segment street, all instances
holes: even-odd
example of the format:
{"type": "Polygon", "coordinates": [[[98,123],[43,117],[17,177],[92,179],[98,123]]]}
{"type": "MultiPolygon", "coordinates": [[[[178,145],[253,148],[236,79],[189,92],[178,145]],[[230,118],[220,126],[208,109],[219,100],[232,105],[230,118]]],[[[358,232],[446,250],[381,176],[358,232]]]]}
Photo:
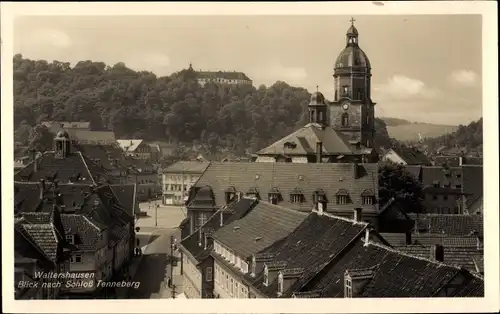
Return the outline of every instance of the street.
{"type": "MultiPolygon", "coordinates": [[[[172,236],[179,241],[180,231],[177,227],[185,217],[184,213],[180,207],[172,206],[160,206],[157,211],[157,216],[155,220],[154,201],[151,206],[146,202],[140,204],[141,210],[147,213],[147,217],[140,217],[136,224],[140,229],[136,237],[143,252],[136,272],[132,280],[141,283],[137,289],[129,289],[127,299],[171,298],[171,292],[167,285],[167,279],[171,274],[169,258],[171,247],[170,237],[172,236]]],[[[173,283],[177,286],[177,293],[182,293],[182,277],[180,274],[180,263],[174,269],[173,283]]]]}

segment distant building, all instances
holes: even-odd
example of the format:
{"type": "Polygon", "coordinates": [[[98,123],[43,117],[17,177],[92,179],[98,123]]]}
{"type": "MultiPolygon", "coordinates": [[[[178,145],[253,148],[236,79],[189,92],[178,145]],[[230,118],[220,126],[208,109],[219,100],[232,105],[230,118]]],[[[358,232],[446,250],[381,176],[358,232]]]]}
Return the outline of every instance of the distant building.
{"type": "Polygon", "coordinates": [[[50,121],[45,121],[40,124],[47,127],[51,133],[57,134],[60,131],[66,131],[70,136],[73,144],[91,144],[110,145],[115,144],[115,140],[116,141],[114,132],[109,130],[92,130],[90,126],[90,122],[86,122],[50,121]]]}
{"type": "Polygon", "coordinates": [[[464,165],[482,165],[483,163],[483,157],[473,156],[446,156],[438,155],[432,157],[432,162],[434,166],[443,166],[456,167],[464,165]]]}
{"type": "Polygon", "coordinates": [[[122,149],[124,151],[125,155],[131,157],[135,159],[151,160],[152,154],[152,150],[151,146],[147,144],[144,140],[138,139],[117,139],[118,144],[122,149]]]}
{"type": "Polygon", "coordinates": [[[386,151],[382,157],[381,160],[403,165],[416,165],[431,166],[432,164],[428,157],[416,147],[394,147],[386,151]]]}
{"type": "MultiPolygon", "coordinates": [[[[224,85],[252,85],[252,81],[246,74],[242,72],[230,71],[196,71],[196,76],[198,83],[202,86],[208,83],[212,83],[224,85]]],[[[188,70],[193,70],[191,63],[188,70]]]]}
{"type": "Polygon", "coordinates": [[[163,197],[162,201],[164,205],[185,205],[188,195],[190,189],[198,180],[208,166],[210,162],[198,161],[180,161],[163,169],[162,191],[163,197]]]}
{"type": "Polygon", "coordinates": [[[374,110],[375,104],[371,98],[371,65],[367,56],[358,45],[358,32],[355,26],[351,25],[346,34],[346,46],[336,59],[334,70],[334,100],[330,102],[318,91],[312,94],[308,107],[309,123],[300,129],[257,152],[257,162],[322,163],[360,162],[369,163],[378,162],[378,153],[374,147],[375,121],[374,110]]]}
{"type": "Polygon", "coordinates": [[[483,182],[483,167],[480,165],[463,165],[459,167],[425,166],[406,166],[405,169],[413,175],[416,179],[422,183],[424,191],[424,196],[423,205],[425,213],[444,214],[459,214],[474,213],[479,214],[482,210],[483,182]]]}

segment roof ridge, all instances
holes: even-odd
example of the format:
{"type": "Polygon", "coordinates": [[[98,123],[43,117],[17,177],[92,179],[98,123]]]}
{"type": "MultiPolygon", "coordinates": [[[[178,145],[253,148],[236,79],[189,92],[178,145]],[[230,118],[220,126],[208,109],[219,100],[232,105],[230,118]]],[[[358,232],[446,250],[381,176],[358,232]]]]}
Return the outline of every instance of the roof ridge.
{"type": "MultiPolygon", "coordinates": [[[[367,245],[372,245],[380,248],[390,252],[420,260],[429,262],[437,265],[438,266],[443,266],[451,268],[458,270],[464,270],[463,268],[453,265],[444,263],[420,256],[412,255],[412,254],[401,251],[394,248],[391,248],[385,245],[368,240],[370,241],[364,243],[367,245]]],[[[362,241],[366,241],[363,238],[362,241]]]]}
{"type": "Polygon", "coordinates": [[[85,167],[88,172],[91,179],[94,184],[97,184],[94,179],[93,175],[88,166],[84,156],[81,152],[82,151],[77,151],[77,152],[82,160],[82,163],[83,161],[85,167]]]}
{"type": "MultiPolygon", "coordinates": [[[[260,200],[257,199],[257,205],[262,202],[264,205],[268,205],[272,207],[276,207],[277,209],[281,209],[288,212],[305,216],[308,216],[309,214],[308,212],[304,212],[295,210],[285,207],[281,205],[273,204],[266,201],[260,200]]],[[[252,199],[254,198],[250,198],[248,199],[252,199]]]]}
{"type": "Polygon", "coordinates": [[[324,216],[335,219],[340,220],[354,224],[361,225],[366,227],[370,224],[369,223],[362,221],[358,221],[348,218],[340,216],[335,215],[331,213],[326,212],[322,212],[321,215],[317,210],[313,210],[312,213],[315,213],[319,216],[324,216]]]}

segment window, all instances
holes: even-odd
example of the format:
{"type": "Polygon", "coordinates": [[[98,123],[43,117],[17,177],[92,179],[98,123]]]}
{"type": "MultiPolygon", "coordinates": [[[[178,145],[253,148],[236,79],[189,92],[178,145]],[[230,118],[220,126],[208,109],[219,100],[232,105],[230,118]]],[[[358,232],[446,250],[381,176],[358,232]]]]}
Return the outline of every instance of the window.
{"type": "Polygon", "coordinates": [[[269,280],[268,275],[268,269],[269,268],[265,267],[264,274],[264,284],[266,287],[269,283],[268,278],[269,280]]]}
{"type": "Polygon", "coordinates": [[[291,194],[291,202],[294,203],[302,203],[302,194],[291,194]]]}
{"type": "Polygon", "coordinates": [[[457,184],[455,187],[458,189],[462,187],[462,185],[461,184],[457,184]]]}
{"type": "Polygon", "coordinates": [[[203,212],[199,212],[201,213],[198,213],[198,216],[197,227],[199,227],[203,226],[208,218],[208,217],[207,213],[203,212]]]}
{"type": "Polygon", "coordinates": [[[245,262],[241,261],[241,269],[243,273],[248,273],[248,264],[245,262]]]}
{"type": "Polygon", "coordinates": [[[82,255],[80,254],[75,254],[71,256],[71,258],[70,262],[73,263],[81,263],[82,261],[82,255]]]}
{"type": "Polygon", "coordinates": [[[226,291],[229,291],[229,276],[226,272],[225,277],[225,283],[226,291]]]}
{"type": "Polygon", "coordinates": [[[234,292],[234,282],[232,277],[230,280],[230,295],[233,296],[234,292]]]}
{"type": "Polygon", "coordinates": [[[238,299],[239,295],[239,290],[240,292],[239,287],[239,283],[235,281],[235,297],[237,297],[238,299]]]}
{"type": "Polygon", "coordinates": [[[373,197],[371,196],[363,196],[362,200],[362,204],[365,205],[372,205],[373,203],[373,197]]]}
{"type": "Polygon", "coordinates": [[[352,298],[352,282],[350,278],[349,277],[345,277],[344,288],[345,288],[344,293],[344,297],[347,298],[352,298]]]}
{"type": "Polygon", "coordinates": [[[206,276],[205,280],[209,282],[211,282],[213,280],[212,267],[207,267],[206,272],[206,276]]]}
{"type": "Polygon", "coordinates": [[[342,116],[341,120],[342,126],[343,127],[347,127],[349,124],[349,115],[347,113],[343,113],[342,116]]]}
{"type": "Polygon", "coordinates": [[[344,195],[338,195],[337,198],[337,204],[342,205],[344,205],[348,203],[348,196],[344,195]]]}
{"type": "Polygon", "coordinates": [[[74,235],[66,235],[66,241],[70,244],[74,244],[74,235]]]}

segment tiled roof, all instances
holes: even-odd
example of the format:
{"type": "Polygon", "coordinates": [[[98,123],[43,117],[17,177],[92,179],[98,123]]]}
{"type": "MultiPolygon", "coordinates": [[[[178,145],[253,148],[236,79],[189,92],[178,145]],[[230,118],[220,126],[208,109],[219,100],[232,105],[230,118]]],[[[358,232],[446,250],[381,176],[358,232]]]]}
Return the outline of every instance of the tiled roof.
{"type": "Polygon", "coordinates": [[[32,239],[21,224],[15,224],[14,231],[14,238],[15,264],[25,264],[22,262],[28,261],[32,261],[36,262],[44,268],[47,269],[51,269],[54,265],[54,261],[49,258],[45,253],[43,249],[32,239]]]}
{"type": "Polygon", "coordinates": [[[476,199],[483,196],[483,166],[471,165],[462,165],[463,187],[463,192],[467,194],[467,198],[472,201],[469,201],[469,205],[476,199]]]}
{"type": "Polygon", "coordinates": [[[213,78],[211,79],[217,78],[221,78],[231,80],[240,80],[251,81],[251,80],[247,75],[242,72],[218,71],[198,71],[200,72],[196,72],[199,79],[200,78],[213,78]]]}
{"type": "Polygon", "coordinates": [[[243,217],[257,205],[257,200],[246,198],[242,198],[241,200],[232,204],[223,210],[221,209],[211,216],[202,227],[201,227],[192,234],[181,241],[181,245],[199,262],[202,262],[205,258],[209,256],[212,248],[209,242],[205,248],[204,237],[204,232],[214,232],[221,228],[221,222],[220,215],[223,214],[223,224],[226,225],[243,217]]]}
{"type": "Polygon", "coordinates": [[[133,152],[138,148],[141,143],[143,143],[143,140],[139,139],[118,139],[117,142],[122,149],[127,152],[133,152]]]}
{"type": "MultiPolygon", "coordinates": [[[[483,249],[479,249],[479,251],[477,247],[457,247],[449,246],[444,248],[444,263],[451,265],[455,265],[466,269],[472,272],[477,272],[475,261],[475,258],[478,263],[479,268],[482,269],[483,265],[482,257],[484,253],[483,249]]],[[[426,258],[430,258],[432,246],[412,245],[407,246],[400,246],[396,247],[396,249],[409,254],[426,258]]]]}
{"type": "Polygon", "coordinates": [[[476,232],[478,237],[483,237],[483,215],[469,215],[447,214],[409,214],[410,217],[416,221],[419,232],[434,234],[442,234],[450,236],[472,236],[476,232]]]}
{"type": "Polygon", "coordinates": [[[74,245],[81,251],[92,250],[96,250],[98,247],[98,243],[100,239],[100,233],[106,228],[102,225],[100,229],[97,223],[93,222],[84,215],[78,214],[62,214],[61,216],[66,235],[75,235],[75,241],[74,245]]]}
{"type": "Polygon", "coordinates": [[[46,257],[51,261],[55,262],[57,258],[58,250],[58,244],[59,240],[57,236],[53,224],[36,224],[22,223],[17,227],[22,231],[20,232],[24,234],[36,244],[46,257]]]}
{"type": "Polygon", "coordinates": [[[41,124],[49,128],[54,127],[68,129],[74,128],[83,129],[90,129],[90,122],[80,122],[60,121],[43,121],[41,124]]]}
{"type": "Polygon", "coordinates": [[[106,145],[84,144],[79,144],[74,146],[75,149],[78,150],[89,159],[95,161],[101,165],[108,170],[112,170],[120,167],[125,166],[124,160],[125,158],[121,149],[112,145],[106,145]]]}
{"type": "Polygon", "coordinates": [[[292,232],[306,217],[306,214],[264,202],[259,202],[252,211],[242,218],[232,222],[218,230],[213,234],[213,238],[242,258],[246,259],[277,241],[282,239],[292,232]]]}
{"type": "Polygon", "coordinates": [[[322,142],[322,152],[323,156],[346,154],[361,154],[363,145],[359,149],[349,143],[349,140],[346,136],[330,127],[323,128],[320,124],[310,123],[256,153],[259,155],[284,155],[288,156],[297,155],[315,155],[317,142],[322,142]],[[289,148],[285,147],[288,142],[295,148],[289,148]]]}
{"type": "Polygon", "coordinates": [[[134,216],[136,208],[138,211],[138,206],[136,206],[136,188],[135,184],[122,184],[118,185],[111,185],[111,188],[118,199],[120,203],[126,210],[129,215],[134,216]]]}
{"type": "Polygon", "coordinates": [[[392,150],[402,159],[409,165],[431,165],[430,161],[425,154],[416,148],[408,147],[393,147],[392,150]]]}
{"type": "Polygon", "coordinates": [[[451,188],[462,184],[462,167],[452,167],[446,168],[433,166],[431,167],[422,167],[422,183],[424,187],[429,186],[434,186],[435,183],[439,183],[439,187],[446,187],[448,184],[451,188]]]}
{"type": "Polygon", "coordinates": [[[162,171],[165,173],[189,173],[200,174],[204,172],[209,165],[209,162],[199,161],[179,161],[169,166],[162,171]]]}
{"type": "Polygon", "coordinates": [[[70,136],[70,139],[73,141],[89,143],[93,143],[97,144],[102,141],[110,143],[115,141],[115,135],[113,131],[96,131],[81,129],[66,129],[70,136]]]}
{"type": "MultiPolygon", "coordinates": [[[[286,263],[286,268],[304,268],[305,272],[300,277],[290,290],[284,293],[285,296],[289,295],[305,284],[343,251],[350,243],[363,234],[367,226],[365,223],[357,223],[351,220],[341,218],[326,214],[320,215],[316,213],[310,213],[307,217],[283,242],[281,246],[275,246],[273,261],[286,263]]],[[[276,291],[274,286],[264,286],[262,280],[262,274],[258,274],[255,283],[256,288],[270,296],[276,296],[276,291]]]]}
{"type": "Polygon", "coordinates": [[[37,164],[37,168],[34,172],[34,162],[32,162],[15,174],[14,179],[15,181],[24,182],[37,182],[42,179],[49,181],[57,180],[62,183],[73,182],[77,183],[94,184],[94,182],[105,180],[111,180],[106,173],[106,171],[91,161],[79,152],[71,153],[68,157],[60,159],[55,158],[55,152],[45,152],[41,157],[36,160],[37,164]]]}
{"type": "Polygon", "coordinates": [[[261,199],[267,200],[269,191],[276,187],[281,193],[281,201],[277,204],[292,209],[310,212],[313,207],[313,196],[316,191],[323,190],[328,202],[326,212],[344,212],[350,214],[355,207],[363,208],[363,212],[370,213],[377,212],[377,205],[363,205],[361,194],[366,190],[378,191],[378,164],[358,164],[357,167],[359,176],[355,179],[355,165],[344,163],[278,163],[252,162],[248,163],[216,162],[211,163],[195,185],[197,187],[210,186],[214,192],[216,206],[220,207],[225,204],[225,191],[232,186],[238,192],[245,194],[250,188],[255,187],[258,191],[261,199]],[[349,194],[349,198],[353,202],[345,205],[336,204],[336,194],[340,189],[345,189],[349,194]],[[303,203],[292,203],[291,193],[298,190],[302,191],[303,203]]]}
{"type": "MultiPolygon", "coordinates": [[[[442,245],[446,247],[450,246],[453,247],[477,247],[478,243],[478,238],[475,236],[450,236],[439,234],[411,234],[411,240],[412,244],[419,245],[429,245],[438,244],[442,245]]],[[[402,233],[383,233],[379,234],[392,246],[406,246],[406,234],[402,233]]]]}
{"type": "Polygon", "coordinates": [[[480,278],[476,276],[473,276],[470,281],[467,285],[463,285],[456,293],[454,296],[457,297],[484,297],[484,279],[480,278]]]}

